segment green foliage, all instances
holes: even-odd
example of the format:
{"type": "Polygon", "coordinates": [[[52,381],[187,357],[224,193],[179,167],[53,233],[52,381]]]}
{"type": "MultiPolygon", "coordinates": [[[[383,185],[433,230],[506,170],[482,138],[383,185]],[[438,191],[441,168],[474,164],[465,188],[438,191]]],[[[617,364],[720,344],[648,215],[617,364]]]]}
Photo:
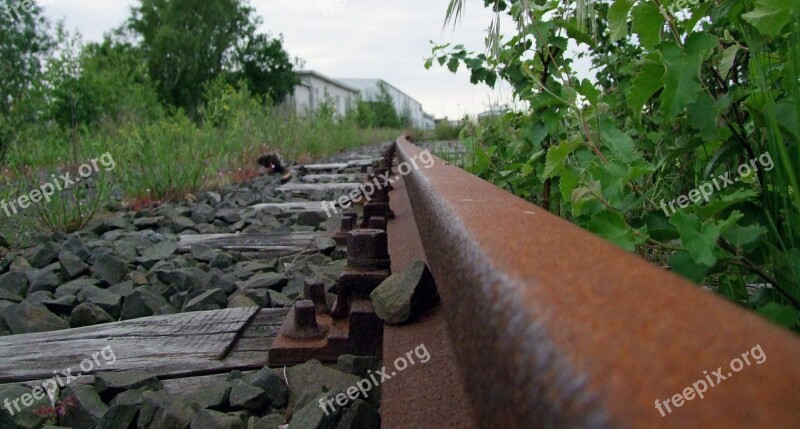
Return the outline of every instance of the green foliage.
{"type": "Polygon", "coordinates": [[[49,32],[49,25],[43,16],[41,7],[34,3],[30,7],[30,12],[9,10],[8,14],[4,8],[0,14],[0,82],[0,161],[6,150],[19,136],[19,129],[25,121],[34,120],[39,111],[35,100],[31,100],[34,87],[39,84],[41,76],[40,64],[52,47],[52,41],[49,32]]]}
{"type": "Polygon", "coordinates": [[[356,121],[361,128],[395,128],[397,129],[410,126],[410,113],[400,114],[396,109],[394,100],[387,86],[381,81],[378,86],[378,92],[367,99],[362,98],[357,101],[354,113],[356,121]]]}
{"type": "Polygon", "coordinates": [[[236,48],[231,71],[227,73],[229,82],[246,82],[253,94],[263,97],[267,97],[277,103],[283,102],[299,82],[288,53],[284,50],[282,38],[272,38],[264,34],[247,35],[246,41],[236,48]]]}
{"type": "Polygon", "coordinates": [[[53,32],[37,7],[21,21],[8,22],[4,13],[0,14],[0,64],[4,73],[0,117],[0,200],[16,199],[50,180],[50,174],[67,171],[108,152],[116,162],[116,168],[53,196],[52,200],[32,207],[0,222],[0,232],[20,244],[35,228],[53,231],[73,231],[83,228],[99,211],[127,207],[127,203],[151,204],[257,175],[255,159],[266,151],[276,150],[289,159],[318,157],[361,145],[395,138],[401,130],[380,128],[361,130],[353,118],[336,118],[331,104],[309,116],[295,116],[278,104],[293,89],[296,79],[288,54],[283,50],[281,39],[254,32],[259,23],[241,0],[215,0],[200,3],[181,0],[141,0],[126,28],[120,29],[100,43],[84,45],[78,35],[69,34],[59,25],[53,32]]]}
{"type": "Polygon", "coordinates": [[[457,140],[460,136],[460,134],[467,123],[462,123],[458,126],[451,125],[447,120],[441,121],[435,125],[435,127],[432,131],[430,139],[437,141],[457,140]]]}
{"type": "Polygon", "coordinates": [[[260,95],[269,95],[280,102],[290,92],[296,82],[289,56],[283,49],[281,39],[270,39],[267,35],[255,33],[261,21],[253,16],[253,9],[241,0],[211,0],[198,2],[191,0],[140,0],[128,24],[131,30],[141,37],[141,48],[151,76],[156,83],[157,90],[162,100],[169,105],[181,108],[194,118],[199,110],[206,85],[222,74],[229,74],[229,81],[236,82],[243,78],[260,95]]]}
{"type": "Polygon", "coordinates": [[[51,60],[50,72],[54,83],[52,94],[52,115],[54,120],[63,127],[94,125],[105,118],[111,120],[124,117],[130,117],[156,119],[162,117],[164,113],[147,72],[140,50],[136,47],[126,43],[120,43],[108,38],[98,45],[93,43],[86,46],[71,59],[64,58],[63,53],[69,51],[65,48],[61,50],[63,58],[51,60]],[[76,75],[65,73],[65,67],[81,71],[76,75]]]}
{"type": "MultiPolygon", "coordinates": [[[[672,269],[789,328],[800,329],[800,188],[796,170],[800,162],[800,8],[794,0],[753,0],[687,3],[682,11],[674,1],[617,0],[516,2],[487,0],[483,3],[498,14],[507,14],[517,26],[504,38],[495,17],[486,40],[491,55],[469,53],[461,46],[435,46],[426,67],[438,64],[454,72],[464,65],[471,73],[471,82],[494,86],[499,77],[510,84],[517,99],[528,108],[504,116],[501,121],[465,130],[462,136],[469,155],[469,170],[625,248],[648,256],[655,262],[669,261],[672,269]],[[579,56],[589,56],[597,75],[596,83],[577,79],[565,51],[570,42],[579,45],[579,56]],[[698,190],[713,190],[706,200],[698,190]],[[733,182],[716,186],[725,176],[733,182]],[[678,211],[670,213],[670,202],[678,211]]],[[[456,18],[463,10],[464,0],[452,0],[447,17],[456,18]]]]}

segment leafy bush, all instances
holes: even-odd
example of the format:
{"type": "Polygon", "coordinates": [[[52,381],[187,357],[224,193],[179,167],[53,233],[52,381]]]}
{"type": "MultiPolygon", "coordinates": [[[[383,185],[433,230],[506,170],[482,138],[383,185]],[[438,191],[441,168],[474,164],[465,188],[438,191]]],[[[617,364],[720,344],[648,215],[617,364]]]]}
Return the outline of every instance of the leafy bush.
{"type": "Polygon", "coordinates": [[[357,102],[355,111],[353,113],[356,121],[361,128],[401,128],[410,126],[411,122],[410,115],[410,110],[401,114],[396,109],[394,100],[387,86],[381,81],[378,86],[378,93],[368,99],[360,98],[357,102]]]}
{"type": "MultiPolygon", "coordinates": [[[[800,329],[800,192],[796,168],[800,163],[800,3],[782,0],[759,0],[691,2],[664,0],[567,1],[543,0],[533,2],[484,1],[498,14],[508,14],[517,26],[506,39],[493,24],[487,42],[490,55],[468,53],[463,46],[437,46],[425,66],[439,63],[454,72],[466,65],[474,82],[493,86],[499,77],[508,82],[526,110],[505,115],[502,122],[465,131],[472,171],[621,246],[666,266],[785,326],[800,329]],[[597,70],[597,82],[577,79],[566,53],[569,44],[577,44],[597,70]],[[714,195],[701,195],[699,189],[707,189],[712,182],[714,195]],[[733,183],[717,184],[728,174],[733,183]],[[680,209],[672,213],[669,202],[680,209]]],[[[448,19],[463,11],[463,0],[452,0],[448,19]]]]}
{"type": "Polygon", "coordinates": [[[456,126],[452,125],[446,121],[440,121],[431,132],[431,136],[433,140],[441,141],[450,140],[455,140],[459,139],[461,131],[466,125],[466,121],[460,123],[460,126],[456,126]]]}

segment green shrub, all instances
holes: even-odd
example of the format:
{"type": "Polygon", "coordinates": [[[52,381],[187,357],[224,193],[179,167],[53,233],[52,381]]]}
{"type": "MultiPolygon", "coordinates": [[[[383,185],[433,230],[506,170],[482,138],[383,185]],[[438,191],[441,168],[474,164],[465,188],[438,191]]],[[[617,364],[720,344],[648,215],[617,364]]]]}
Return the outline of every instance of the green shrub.
{"type": "MultiPolygon", "coordinates": [[[[507,14],[517,25],[510,37],[503,38],[494,26],[486,42],[491,55],[470,53],[462,46],[437,46],[425,66],[437,63],[455,72],[463,65],[470,71],[472,82],[493,85],[501,78],[510,84],[515,96],[529,109],[505,115],[501,123],[484,125],[463,133],[471,160],[470,170],[619,245],[664,265],[687,278],[704,285],[786,327],[800,329],[800,191],[797,168],[800,161],[800,7],[797,2],[764,0],[680,3],[685,10],[677,13],[666,10],[679,3],[666,0],[664,11],[656,3],[625,0],[603,1],[536,1],[536,5],[502,0],[484,3],[498,14],[507,14]],[[566,54],[569,44],[576,44],[597,70],[597,83],[578,79],[566,54]],[[690,197],[694,201],[674,213],[665,206],[690,197]],[[698,198],[699,189],[707,189],[711,182],[715,189],[713,196],[698,198]],[[761,164],[758,172],[745,172],[745,168],[756,159],[761,164]],[[724,187],[716,184],[725,174],[736,180],[724,187]]],[[[463,10],[464,0],[452,0],[449,19],[463,10]]]]}

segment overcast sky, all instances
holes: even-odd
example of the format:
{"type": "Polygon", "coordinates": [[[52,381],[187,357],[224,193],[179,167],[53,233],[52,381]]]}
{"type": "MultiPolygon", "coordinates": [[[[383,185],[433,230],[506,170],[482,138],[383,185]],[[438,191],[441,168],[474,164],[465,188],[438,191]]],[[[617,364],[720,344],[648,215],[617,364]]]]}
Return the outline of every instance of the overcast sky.
{"type": "MultiPolygon", "coordinates": [[[[448,116],[454,118],[485,111],[490,103],[508,103],[511,97],[509,87],[502,85],[494,91],[485,86],[474,86],[469,83],[469,74],[462,70],[456,75],[438,66],[428,71],[424,69],[424,59],[432,52],[430,41],[462,43],[469,49],[484,52],[483,40],[492,15],[477,1],[469,1],[464,18],[456,28],[442,26],[448,0],[252,0],[251,4],[264,22],[262,31],[284,36],[286,48],[290,55],[305,60],[307,68],[335,78],[382,78],[421,102],[426,111],[438,117],[448,116]]],[[[49,18],[56,20],[64,19],[68,29],[79,31],[87,41],[100,41],[105,32],[120,25],[128,16],[134,0],[39,0],[49,18]]]]}

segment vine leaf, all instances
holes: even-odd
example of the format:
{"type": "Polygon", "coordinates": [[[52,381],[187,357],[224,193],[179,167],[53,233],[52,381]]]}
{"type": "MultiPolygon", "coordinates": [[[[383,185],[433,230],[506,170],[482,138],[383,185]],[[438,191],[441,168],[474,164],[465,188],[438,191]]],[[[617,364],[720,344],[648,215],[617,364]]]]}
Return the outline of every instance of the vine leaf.
{"type": "Polygon", "coordinates": [[[616,0],[610,8],[608,13],[609,27],[611,30],[611,40],[614,41],[620,40],[628,35],[628,15],[635,1],[636,0],[616,0]]]}
{"type": "Polygon", "coordinates": [[[716,106],[716,102],[712,96],[706,93],[701,93],[695,101],[688,106],[688,116],[693,119],[690,122],[691,127],[698,131],[700,136],[704,142],[709,143],[715,139],[718,133],[716,106]]]}
{"type": "Polygon", "coordinates": [[[730,207],[740,204],[755,198],[760,194],[754,189],[736,189],[735,191],[719,195],[715,194],[710,203],[704,206],[698,207],[694,210],[695,213],[704,217],[712,217],[717,215],[730,207]]]}
{"type": "Polygon", "coordinates": [[[682,251],[670,256],[669,263],[673,271],[690,280],[696,283],[701,283],[711,269],[711,268],[703,264],[697,263],[693,257],[687,251],[682,251]]]}
{"type": "Polygon", "coordinates": [[[590,231],[595,233],[630,252],[635,251],[636,245],[641,244],[644,240],[636,235],[631,227],[628,226],[623,216],[616,212],[605,211],[594,214],[586,226],[590,231]]]}
{"type": "Polygon", "coordinates": [[[662,113],[669,119],[675,118],[685,107],[696,99],[702,88],[699,76],[703,61],[708,58],[718,44],[718,38],[702,33],[692,33],[687,39],[683,50],[673,42],[665,45],[662,50],[662,58],[666,71],[664,78],[664,91],[661,97],[662,101],[661,108],[662,113]]]}
{"type": "Polygon", "coordinates": [[[447,64],[448,69],[453,73],[456,73],[459,67],[460,63],[458,59],[459,58],[451,57],[447,64]]]}
{"type": "Polygon", "coordinates": [[[751,250],[751,245],[756,243],[763,235],[767,234],[768,230],[762,226],[756,224],[744,227],[737,225],[733,225],[729,230],[723,233],[723,237],[732,245],[739,250],[751,250]]]}
{"type": "Polygon", "coordinates": [[[714,266],[718,260],[716,255],[717,243],[721,233],[721,228],[712,221],[701,222],[697,216],[683,212],[677,212],[670,219],[670,223],[677,228],[684,248],[696,263],[704,265],[709,268],[714,266]]]}
{"type": "Polygon", "coordinates": [[[798,0],[755,0],[755,9],[742,15],[743,19],[752,25],[763,34],[769,36],[776,36],[780,34],[782,29],[790,22],[792,14],[793,3],[798,0]]]}
{"type": "Polygon", "coordinates": [[[732,68],[738,53],[741,49],[740,45],[734,44],[724,50],[720,62],[720,74],[723,78],[728,76],[729,73],[732,68]]]}
{"type": "Polygon", "coordinates": [[[663,87],[663,79],[665,72],[665,68],[655,54],[651,54],[645,57],[643,65],[633,80],[631,89],[628,95],[628,101],[633,111],[639,114],[645,104],[657,91],[663,87]]]}
{"type": "Polygon", "coordinates": [[[638,35],[640,44],[649,51],[661,42],[661,30],[666,21],[658,7],[650,2],[641,2],[632,9],[632,31],[638,35]]]}
{"type": "Polygon", "coordinates": [[[800,313],[792,307],[779,304],[774,302],[770,302],[756,310],[756,312],[766,318],[787,328],[793,328],[800,317],[800,313]]]}
{"type": "Polygon", "coordinates": [[[581,146],[581,142],[579,139],[568,141],[564,141],[548,150],[546,158],[546,162],[542,180],[556,176],[564,169],[565,162],[570,153],[581,146]]]}
{"type": "Polygon", "coordinates": [[[601,135],[605,144],[615,157],[622,161],[629,163],[634,160],[636,154],[635,151],[635,145],[633,139],[627,134],[615,127],[604,127],[601,133],[601,135]]]}

